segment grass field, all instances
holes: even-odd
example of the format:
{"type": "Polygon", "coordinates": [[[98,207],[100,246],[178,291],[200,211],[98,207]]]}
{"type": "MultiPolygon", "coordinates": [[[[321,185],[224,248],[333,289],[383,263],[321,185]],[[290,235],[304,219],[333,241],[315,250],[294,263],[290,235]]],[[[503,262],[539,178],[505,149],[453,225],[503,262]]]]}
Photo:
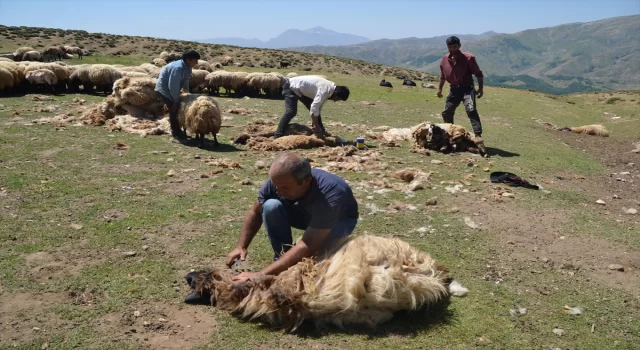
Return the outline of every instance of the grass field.
{"type": "MultiPolygon", "coordinates": [[[[243,107],[255,111],[248,115],[230,115],[218,138],[223,144],[219,149],[202,149],[174,143],[166,136],[141,136],[109,132],[100,127],[35,125],[30,121],[99,102],[100,96],[55,96],[53,101],[34,101],[29,96],[0,98],[0,333],[0,349],[133,349],[137,348],[256,349],[474,349],[634,349],[640,335],[640,216],[623,213],[626,208],[640,209],[638,153],[630,153],[640,136],[639,93],[588,94],[559,97],[501,88],[485,88],[485,95],[478,104],[491,157],[486,159],[467,154],[425,156],[411,152],[408,141],[390,149],[368,140],[388,166],[386,173],[411,167],[433,172],[430,183],[410,196],[398,191],[379,193],[361,184],[381,177],[369,172],[339,172],[350,182],[360,203],[361,220],[356,232],[398,237],[428,252],[450,269],[452,275],[471,290],[467,297],[453,299],[446,315],[405,314],[374,330],[358,329],[318,331],[307,327],[298,334],[286,334],[252,323],[242,322],[213,308],[183,304],[187,289],[183,276],[191,270],[218,265],[236,242],[244,212],[250,207],[268,170],[254,168],[255,161],[272,159],[274,153],[250,151],[229,141],[252,117],[277,121],[284,108],[282,100],[218,98],[222,108],[243,107]],[[544,187],[539,191],[513,187],[514,198],[499,196],[506,186],[490,184],[485,169],[510,171],[544,187]],[[548,130],[536,118],[562,127],[601,123],[609,129],[612,137],[604,138],[548,130]],[[371,203],[383,210],[395,200],[416,206],[417,210],[373,213],[371,203]],[[243,168],[233,169],[206,165],[206,160],[226,158],[238,162],[243,168]],[[447,193],[444,187],[462,182],[469,192],[447,193]],[[582,315],[572,316],[563,311],[564,305],[582,308],[582,315]],[[466,227],[464,217],[472,218],[480,229],[466,227]],[[624,272],[607,269],[610,264],[623,264],[624,272]],[[428,208],[423,202],[436,196],[438,204],[428,208]],[[55,112],[35,112],[46,106],[55,106],[55,112]],[[115,149],[117,140],[129,146],[127,150],[115,149]],[[525,314],[510,313],[517,306],[527,309],[525,314]],[[86,99],[86,105],[78,107],[75,97],[86,99]],[[254,184],[240,185],[247,177],[254,184]],[[595,204],[601,198],[607,205],[595,204]]],[[[322,111],[328,130],[350,140],[377,126],[408,127],[426,120],[437,122],[444,103],[433,90],[399,86],[391,90],[377,86],[380,76],[351,76],[319,72],[340,84],[348,85],[352,92],[349,102],[327,102],[322,111]]],[[[273,257],[263,229],[250,247],[247,265],[258,270],[273,257]]],[[[471,128],[461,106],[455,122],[471,128]]],[[[309,123],[303,106],[294,122],[309,123]]],[[[311,151],[303,151],[320,166],[325,162],[311,151]]],[[[97,64],[102,57],[85,58],[97,64]]]]}

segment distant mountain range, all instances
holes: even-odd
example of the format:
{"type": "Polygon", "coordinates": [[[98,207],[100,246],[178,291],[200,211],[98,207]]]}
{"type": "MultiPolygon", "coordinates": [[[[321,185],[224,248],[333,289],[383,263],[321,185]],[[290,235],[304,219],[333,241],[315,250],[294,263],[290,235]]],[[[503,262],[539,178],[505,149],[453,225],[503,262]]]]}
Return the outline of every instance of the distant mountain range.
{"type": "Polygon", "coordinates": [[[363,43],[370,40],[365,37],[333,31],[322,27],[315,27],[306,30],[292,29],[286,31],[276,37],[271,39],[266,42],[255,38],[251,39],[230,37],[199,40],[195,40],[204,43],[220,44],[245,47],[276,49],[280,49],[299,46],[323,46],[327,45],[334,46],[350,45],[363,43]]]}
{"type": "MultiPolygon", "coordinates": [[[[554,93],[566,93],[608,89],[640,89],[640,14],[584,23],[574,23],[551,27],[528,30],[512,34],[501,34],[489,32],[478,35],[460,35],[463,50],[475,54],[489,84],[532,89],[554,93]]],[[[309,46],[288,48],[292,51],[314,53],[358,59],[383,64],[417,69],[433,73],[439,73],[439,61],[446,52],[445,36],[430,38],[410,38],[394,40],[383,39],[345,46],[309,46]]]]}

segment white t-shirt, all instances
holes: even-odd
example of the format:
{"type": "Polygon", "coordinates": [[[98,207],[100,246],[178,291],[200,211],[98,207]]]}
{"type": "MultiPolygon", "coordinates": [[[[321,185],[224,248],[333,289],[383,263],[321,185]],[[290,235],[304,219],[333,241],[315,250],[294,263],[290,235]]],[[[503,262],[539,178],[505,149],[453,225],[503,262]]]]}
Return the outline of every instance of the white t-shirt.
{"type": "Polygon", "coordinates": [[[336,87],[335,83],[321,77],[312,75],[305,76],[294,77],[289,79],[290,87],[291,91],[300,97],[303,96],[313,99],[310,110],[311,115],[319,116],[322,106],[333,94],[336,87]]]}

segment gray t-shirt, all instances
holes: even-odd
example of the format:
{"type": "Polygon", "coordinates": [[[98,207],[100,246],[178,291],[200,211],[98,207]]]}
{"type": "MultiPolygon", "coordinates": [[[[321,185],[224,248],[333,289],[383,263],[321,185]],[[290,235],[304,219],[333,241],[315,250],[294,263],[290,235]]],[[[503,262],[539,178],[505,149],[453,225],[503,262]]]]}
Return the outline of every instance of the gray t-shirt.
{"type": "Polygon", "coordinates": [[[258,201],[262,204],[269,199],[278,199],[296,214],[301,216],[301,220],[309,227],[316,229],[329,229],[333,227],[337,221],[348,219],[357,219],[359,216],[357,202],[353,194],[351,189],[344,179],[336,175],[323,170],[314,168],[312,171],[312,179],[310,187],[306,195],[302,198],[296,201],[291,201],[281,197],[277,194],[275,185],[268,179],[259,190],[258,201]]]}

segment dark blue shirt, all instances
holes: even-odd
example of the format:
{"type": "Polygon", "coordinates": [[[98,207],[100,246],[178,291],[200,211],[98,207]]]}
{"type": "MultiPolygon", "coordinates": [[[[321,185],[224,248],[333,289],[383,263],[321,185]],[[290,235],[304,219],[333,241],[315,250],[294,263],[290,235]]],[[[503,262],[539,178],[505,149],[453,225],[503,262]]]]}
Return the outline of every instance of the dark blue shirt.
{"type": "Polygon", "coordinates": [[[331,229],[338,221],[346,219],[356,219],[359,217],[358,210],[358,205],[351,189],[344,179],[336,175],[323,170],[314,168],[312,171],[312,180],[308,191],[305,196],[295,201],[291,201],[281,197],[276,192],[276,187],[269,178],[260,189],[258,197],[258,201],[262,204],[269,199],[278,199],[297,215],[301,215],[305,223],[308,223],[308,227],[316,229],[331,229]]]}

